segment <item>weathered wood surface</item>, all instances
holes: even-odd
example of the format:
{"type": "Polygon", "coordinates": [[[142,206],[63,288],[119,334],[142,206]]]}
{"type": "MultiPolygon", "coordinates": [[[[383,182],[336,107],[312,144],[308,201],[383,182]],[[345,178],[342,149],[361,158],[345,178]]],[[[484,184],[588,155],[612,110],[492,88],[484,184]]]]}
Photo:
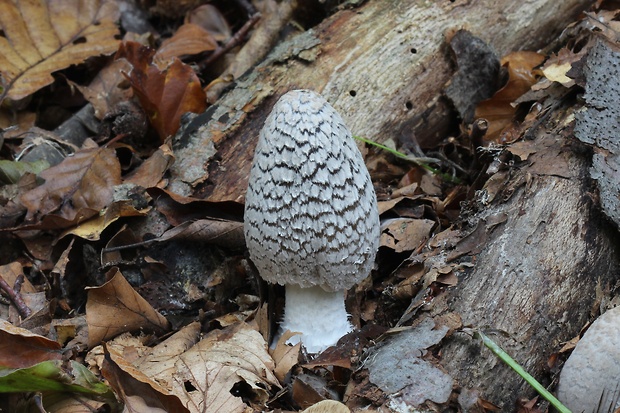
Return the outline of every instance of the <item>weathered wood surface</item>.
{"type": "MultiPolygon", "coordinates": [[[[547,366],[548,359],[561,348],[563,343],[577,336],[581,328],[597,314],[600,301],[596,301],[597,285],[605,299],[620,279],[620,238],[614,225],[602,215],[593,195],[596,191],[588,173],[591,155],[574,150],[579,146],[571,131],[574,106],[553,112],[547,124],[535,131],[537,152],[527,160],[532,164],[513,171],[492,203],[485,205],[469,221],[474,223],[497,222],[499,217],[506,217],[504,223],[488,230],[488,238],[476,258],[473,270],[436,303],[435,311],[440,314],[454,311],[461,315],[464,325],[508,333],[507,337],[500,334],[491,336],[497,342],[530,373],[546,385],[552,377],[547,366]],[[512,196],[503,201],[513,191],[512,196]]],[[[503,411],[514,411],[517,397],[535,397],[534,390],[479,342],[464,334],[457,334],[442,343],[442,364],[461,386],[481,390],[483,397],[501,406],[503,411]]],[[[483,200],[489,195],[483,191],[476,199],[483,200]]]]}
{"type": "Polygon", "coordinates": [[[486,41],[501,55],[514,50],[534,50],[547,44],[591,2],[586,0],[509,2],[483,0],[429,1],[407,0],[397,1],[369,0],[358,8],[338,12],[314,28],[280,45],[260,64],[237,81],[236,85],[194,124],[205,124],[196,132],[188,131],[174,142],[178,162],[173,166],[170,188],[183,196],[192,194],[214,200],[235,200],[242,201],[256,138],[264,120],[278,97],[290,89],[305,88],[320,92],[341,114],[353,133],[379,141],[390,139],[405,142],[415,138],[423,145],[446,133],[455,121],[448,103],[441,96],[441,90],[454,72],[449,49],[445,43],[445,33],[464,28],[486,41]]]}

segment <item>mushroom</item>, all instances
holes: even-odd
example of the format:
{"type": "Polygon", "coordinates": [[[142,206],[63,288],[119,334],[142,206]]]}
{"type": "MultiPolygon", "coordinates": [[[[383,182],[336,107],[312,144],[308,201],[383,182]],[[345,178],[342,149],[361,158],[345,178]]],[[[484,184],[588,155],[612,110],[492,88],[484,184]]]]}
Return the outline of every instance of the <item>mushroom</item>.
{"type": "Polygon", "coordinates": [[[309,353],[317,353],[336,343],[340,337],[353,330],[346,311],[344,301],[347,290],[369,275],[373,265],[379,241],[379,217],[376,198],[368,170],[352,136],[339,114],[319,95],[309,90],[294,90],[283,95],[273,108],[260,133],[250,174],[245,203],[244,233],[250,257],[264,280],[285,286],[285,306],[281,329],[301,333],[288,340],[289,345],[301,341],[309,353]]]}

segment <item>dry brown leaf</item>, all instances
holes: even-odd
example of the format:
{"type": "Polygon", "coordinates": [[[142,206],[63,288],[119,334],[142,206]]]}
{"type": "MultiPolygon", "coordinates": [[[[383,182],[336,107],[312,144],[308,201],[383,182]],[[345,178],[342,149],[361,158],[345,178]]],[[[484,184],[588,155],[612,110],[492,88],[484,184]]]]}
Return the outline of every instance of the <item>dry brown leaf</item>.
{"type": "Polygon", "coordinates": [[[153,62],[154,50],[134,42],[123,42],[119,48],[116,58],[124,58],[134,67],[128,78],[137,96],[151,123],[158,133],[162,142],[168,137],[174,135],[179,128],[181,116],[187,112],[202,113],[206,108],[206,97],[196,73],[187,65],[175,58],[164,68],[157,67],[153,62]]]}
{"type": "Polygon", "coordinates": [[[34,293],[37,291],[35,288],[24,274],[22,265],[18,262],[13,262],[6,265],[0,266],[0,277],[6,281],[9,286],[14,286],[17,279],[20,275],[23,276],[23,282],[21,286],[21,293],[34,293]]]}
{"type": "Polygon", "coordinates": [[[0,0],[0,23],[2,36],[0,38],[0,66],[2,75],[6,84],[6,97],[15,100],[19,100],[54,82],[53,72],[81,63],[91,56],[113,53],[117,49],[119,41],[114,37],[118,35],[118,29],[115,23],[118,17],[118,9],[116,3],[110,0],[95,0],[86,2],[79,0],[55,1],[22,1],[0,0]]]}
{"type": "Polygon", "coordinates": [[[243,204],[237,202],[229,201],[214,202],[196,198],[182,196],[169,191],[158,188],[149,188],[148,193],[155,201],[155,206],[158,211],[165,215],[168,222],[172,225],[179,225],[190,220],[194,220],[208,217],[241,222],[243,215],[243,204]]]}
{"type": "Polygon", "coordinates": [[[132,201],[124,200],[113,203],[106,208],[104,213],[96,216],[91,219],[84,222],[79,225],[64,232],[59,239],[71,234],[90,241],[95,241],[99,240],[102,232],[110,225],[122,217],[139,216],[145,216],[149,209],[137,210],[132,201]]]}
{"type": "Polygon", "coordinates": [[[209,51],[214,51],[217,47],[217,43],[212,35],[207,30],[196,24],[186,23],[180,27],[171,38],[165,40],[157,51],[155,58],[160,60],[167,61],[175,57],[179,57],[187,55],[193,55],[209,51]]]}
{"type": "Polygon", "coordinates": [[[542,71],[544,75],[548,80],[560,83],[566,87],[570,87],[575,84],[574,80],[568,77],[567,73],[572,67],[573,63],[577,62],[583,57],[584,53],[574,53],[564,46],[557,54],[552,55],[542,68],[542,71]]]}
{"type": "Polygon", "coordinates": [[[173,238],[208,243],[228,247],[244,247],[243,222],[211,219],[203,219],[195,221],[186,222],[167,231],[156,240],[160,242],[169,240],[173,238]]]}
{"type": "Polygon", "coordinates": [[[46,412],[73,413],[86,413],[104,411],[110,408],[110,404],[103,401],[94,400],[86,396],[75,393],[68,393],[60,394],[56,393],[56,394],[45,397],[44,407],[46,412]]]}
{"type": "Polygon", "coordinates": [[[159,332],[163,332],[169,329],[169,322],[154,309],[129,284],[119,270],[115,268],[106,274],[109,280],[102,286],[89,288],[86,306],[86,316],[89,328],[89,346],[93,347],[103,341],[125,332],[140,330],[149,330],[159,332]]]}
{"type": "Polygon", "coordinates": [[[25,368],[30,367],[40,362],[48,360],[62,360],[61,347],[59,343],[42,336],[34,334],[27,330],[22,328],[16,327],[4,320],[0,319],[0,365],[7,368],[25,368]]]}
{"type": "Polygon", "coordinates": [[[216,7],[210,4],[204,4],[192,10],[186,17],[186,23],[192,23],[200,26],[209,32],[217,42],[227,42],[232,36],[232,31],[226,19],[216,7]]]}
{"type": "Polygon", "coordinates": [[[97,214],[102,209],[112,202],[114,191],[114,185],[121,184],[120,165],[114,150],[109,148],[96,148],[79,151],[59,164],[42,172],[40,176],[47,181],[44,184],[29,191],[21,196],[21,202],[28,210],[26,221],[40,220],[47,215],[53,213],[58,220],[48,219],[50,227],[61,228],[70,226],[83,221],[97,214]]]}
{"type": "Polygon", "coordinates": [[[502,58],[501,63],[508,71],[509,79],[505,86],[495,93],[493,97],[480,103],[477,107],[475,113],[475,119],[482,118],[487,119],[489,127],[484,138],[486,142],[496,141],[502,144],[500,134],[512,121],[517,108],[511,104],[530,89],[537,79],[533,72],[534,68],[540,65],[544,61],[545,56],[538,53],[526,51],[514,52],[502,58]]]}
{"type": "Polygon", "coordinates": [[[171,394],[162,386],[135,367],[112,349],[107,349],[104,345],[105,355],[102,371],[104,377],[106,378],[117,395],[125,405],[125,411],[129,411],[139,413],[159,412],[163,413],[172,412],[188,412],[187,408],[184,406],[179,398],[171,394]]]}
{"type": "Polygon", "coordinates": [[[148,354],[135,361],[134,365],[145,374],[156,381],[170,391],[172,391],[172,379],[176,371],[175,364],[179,361],[179,356],[196,344],[199,340],[201,327],[199,322],[194,322],[184,327],[166,340],[149,350],[148,354]]]}
{"type": "Polygon", "coordinates": [[[253,402],[262,408],[269,398],[268,388],[281,386],[273,373],[274,363],[267,351],[267,345],[260,333],[242,322],[222,330],[213,330],[200,342],[179,357],[176,367],[176,373],[173,378],[174,393],[184,402],[192,412],[214,413],[224,411],[232,413],[252,411],[241,398],[232,394],[239,382],[247,384],[253,395],[253,402]]]}
{"type": "Polygon", "coordinates": [[[154,187],[160,182],[164,174],[173,163],[174,163],[175,159],[172,149],[168,144],[163,144],[143,163],[134,171],[124,179],[124,183],[131,183],[145,188],[154,187]]]}
{"type": "Polygon", "coordinates": [[[101,70],[97,74],[88,86],[83,86],[72,83],[82,94],[86,100],[92,104],[95,111],[95,117],[101,120],[107,115],[114,111],[117,106],[121,103],[130,101],[134,91],[127,85],[126,79],[123,75],[123,72],[129,72],[131,68],[130,64],[124,60],[114,60],[101,70]]]}
{"type": "MultiPolygon", "coordinates": [[[[25,133],[35,126],[37,115],[36,113],[27,111],[22,111],[15,113],[14,111],[5,109],[0,109],[0,129],[4,130],[2,135],[4,139],[13,138],[25,133]]],[[[2,140],[0,136],[0,144],[2,140]]]]}
{"type": "Polygon", "coordinates": [[[334,400],[323,400],[302,411],[302,413],[350,413],[350,409],[342,403],[334,400]]]}
{"type": "Polygon", "coordinates": [[[430,238],[432,229],[435,225],[435,221],[424,219],[396,218],[387,221],[382,224],[382,231],[380,241],[380,245],[392,249],[396,252],[412,251],[418,248],[424,242],[430,238]]]}
{"type": "Polygon", "coordinates": [[[275,348],[270,352],[275,363],[274,373],[280,382],[284,383],[285,377],[298,362],[301,348],[301,342],[299,342],[293,346],[286,345],[286,342],[293,336],[299,334],[299,333],[292,332],[287,330],[279,339],[275,348]]]}

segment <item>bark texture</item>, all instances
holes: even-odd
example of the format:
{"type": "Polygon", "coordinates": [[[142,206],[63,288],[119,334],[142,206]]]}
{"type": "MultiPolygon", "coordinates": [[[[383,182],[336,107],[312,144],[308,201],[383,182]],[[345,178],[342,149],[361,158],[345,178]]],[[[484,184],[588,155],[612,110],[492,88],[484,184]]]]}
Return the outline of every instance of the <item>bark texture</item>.
{"type": "Polygon", "coordinates": [[[237,81],[234,87],[204,114],[195,119],[174,143],[176,155],[183,161],[173,165],[170,189],[182,195],[192,194],[214,200],[231,200],[242,201],[256,141],[264,120],[279,96],[291,89],[311,89],[322,94],[342,116],[354,134],[380,141],[389,139],[405,142],[415,139],[423,146],[449,130],[454,120],[449,104],[441,96],[441,92],[454,70],[449,50],[445,45],[445,34],[464,28],[489,43],[500,56],[510,51],[524,49],[535,50],[547,44],[591,2],[586,0],[509,2],[459,0],[434,2],[369,0],[359,8],[339,11],[316,27],[280,45],[260,64],[237,81]]]}
{"type": "MultiPolygon", "coordinates": [[[[541,382],[549,384],[552,378],[546,362],[561,349],[563,343],[577,336],[584,325],[598,314],[598,307],[620,279],[619,241],[617,230],[601,213],[592,196],[596,190],[588,174],[591,157],[574,150],[576,140],[571,132],[574,107],[553,111],[548,122],[533,132],[539,151],[530,157],[528,166],[501,174],[501,189],[495,192],[492,179],[477,198],[483,204],[479,212],[470,218],[472,223],[499,222],[498,217],[505,217],[505,222],[494,227],[488,226],[487,239],[480,253],[476,256],[474,269],[460,280],[457,286],[444,295],[436,307],[438,313],[455,312],[461,315],[464,325],[504,332],[491,337],[531,374],[541,382]],[[489,196],[494,199],[489,205],[483,205],[489,196]]],[[[535,397],[535,391],[479,342],[464,334],[455,334],[442,344],[442,364],[461,386],[482,391],[483,397],[502,407],[502,411],[514,411],[518,397],[535,397]]]]}

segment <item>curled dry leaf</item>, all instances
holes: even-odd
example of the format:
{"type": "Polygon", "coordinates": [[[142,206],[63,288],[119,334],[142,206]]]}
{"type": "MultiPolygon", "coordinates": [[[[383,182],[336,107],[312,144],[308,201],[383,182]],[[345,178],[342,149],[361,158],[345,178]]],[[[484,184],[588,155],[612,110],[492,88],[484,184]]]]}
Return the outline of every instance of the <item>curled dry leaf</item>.
{"type": "Polygon", "coordinates": [[[130,64],[124,60],[115,60],[107,64],[95,77],[88,86],[82,86],[71,82],[82,94],[86,100],[92,104],[95,111],[95,117],[101,120],[107,115],[115,111],[118,105],[122,103],[128,103],[133,95],[132,89],[128,86],[125,78],[122,72],[129,72],[131,68],[130,64]]]}
{"type": "Polygon", "coordinates": [[[181,355],[196,344],[199,340],[201,327],[199,322],[194,322],[181,329],[169,338],[154,347],[144,356],[133,363],[139,370],[172,392],[172,379],[176,371],[175,365],[178,361],[181,355]]]}
{"type": "Polygon", "coordinates": [[[24,274],[23,270],[23,266],[18,262],[13,262],[6,265],[0,266],[0,277],[10,286],[14,286],[19,276],[22,276],[23,278],[20,291],[22,293],[34,293],[37,291],[26,276],[24,274]]]}
{"type": "Polygon", "coordinates": [[[140,166],[124,179],[124,183],[131,183],[145,188],[154,187],[162,180],[164,174],[175,160],[174,154],[171,147],[167,144],[163,144],[145,161],[140,166]]]}
{"type": "Polygon", "coordinates": [[[334,400],[323,400],[302,411],[302,413],[350,413],[350,409],[342,403],[334,400]]]}
{"type": "Polygon", "coordinates": [[[89,347],[93,347],[101,342],[124,332],[129,332],[139,330],[150,330],[162,333],[170,328],[168,321],[137,293],[125,279],[118,269],[113,269],[107,275],[110,280],[100,287],[89,288],[86,306],[86,317],[89,329],[89,347]]]}
{"type": "Polygon", "coordinates": [[[45,216],[53,213],[63,220],[57,220],[53,225],[57,228],[67,227],[83,221],[99,213],[99,211],[111,203],[113,198],[114,186],[121,183],[120,165],[114,150],[109,148],[95,148],[79,151],[73,156],[67,158],[61,163],[42,172],[40,177],[46,180],[44,184],[29,191],[21,196],[21,202],[28,210],[26,221],[40,220],[45,216]]]}
{"type": "Polygon", "coordinates": [[[127,361],[113,350],[109,349],[104,346],[105,356],[102,369],[102,373],[125,405],[125,411],[130,411],[138,413],[159,412],[188,412],[188,410],[176,396],[171,394],[154,380],[127,361]]]}
{"type": "Polygon", "coordinates": [[[22,1],[0,0],[0,34],[0,65],[2,76],[7,84],[6,95],[10,99],[19,100],[52,83],[52,73],[75,64],[81,63],[91,56],[114,53],[118,46],[118,29],[115,23],[118,17],[118,9],[116,3],[110,0],[97,0],[85,2],[80,0],[58,1],[22,1]]]}
{"type": "Polygon", "coordinates": [[[209,32],[216,42],[225,42],[232,37],[232,31],[225,18],[219,10],[214,6],[210,4],[204,4],[192,10],[186,17],[186,23],[192,23],[200,26],[209,32]]]}
{"type": "Polygon", "coordinates": [[[61,348],[60,344],[43,336],[31,333],[30,331],[22,328],[16,327],[4,320],[0,319],[0,366],[8,368],[26,368],[47,360],[62,360],[61,348]]]}
{"type": "Polygon", "coordinates": [[[196,73],[187,65],[175,58],[164,68],[160,68],[152,62],[156,51],[135,42],[124,42],[119,48],[116,58],[124,58],[131,64],[133,68],[128,78],[143,108],[146,112],[151,123],[158,133],[162,142],[168,137],[174,135],[179,128],[181,116],[187,112],[202,113],[206,108],[206,97],[196,73]]]}
{"type": "Polygon", "coordinates": [[[248,407],[241,398],[233,395],[233,390],[237,387],[239,382],[245,383],[251,392],[252,402],[261,409],[267,401],[269,396],[268,389],[272,387],[280,388],[277,378],[273,375],[274,363],[267,351],[267,345],[261,334],[244,323],[239,323],[222,330],[213,330],[200,342],[179,357],[176,367],[176,372],[173,378],[174,391],[189,408],[193,412],[215,413],[224,411],[233,413],[246,411],[248,407]]]}
{"type": "Polygon", "coordinates": [[[165,215],[168,222],[172,225],[179,225],[189,220],[205,218],[216,218],[241,222],[243,221],[243,204],[232,201],[225,201],[215,202],[202,199],[181,196],[170,191],[157,188],[149,188],[147,192],[154,200],[156,209],[161,213],[165,215]]]}
{"type": "Polygon", "coordinates": [[[300,333],[291,332],[287,330],[279,339],[275,348],[270,352],[275,363],[274,373],[280,382],[284,382],[285,377],[298,362],[301,348],[301,343],[299,342],[293,346],[286,345],[286,342],[293,336],[300,333]]]}
{"type": "Polygon", "coordinates": [[[522,51],[512,53],[502,58],[501,63],[508,71],[508,80],[506,84],[489,99],[481,102],[477,107],[475,113],[475,118],[483,118],[487,120],[489,126],[486,134],[483,139],[488,142],[495,141],[499,143],[508,143],[501,141],[501,132],[511,123],[516,112],[516,107],[511,104],[528,91],[537,80],[536,76],[533,69],[538,66],[545,60],[545,56],[535,52],[522,51]]]}
{"type": "Polygon", "coordinates": [[[212,51],[216,49],[217,43],[211,34],[205,29],[198,25],[189,23],[184,23],[175,33],[171,38],[165,40],[157,51],[156,55],[156,59],[160,59],[166,61],[175,57],[179,57],[187,55],[194,55],[208,51],[212,51]]]}
{"type": "Polygon", "coordinates": [[[435,225],[435,221],[424,219],[396,218],[382,222],[382,231],[380,241],[380,245],[392,249],[396,252],[412,251],[418,248],[423,243],[430,238],[432,229],[435,225]]]}
{"type": "Polygon", "coordinates": [[[90,241],[95,241],[99,240],[102,233],[107,227],[122,217],[139,216],[144,216],[149,209],[137,210],[131,201],[124,200],[113,203],[105,209],[105,212],[96,216],[89,220],[84,222],[79,225],[64,232],[59,238],[61,238],[71,234],[90,241]]]}

